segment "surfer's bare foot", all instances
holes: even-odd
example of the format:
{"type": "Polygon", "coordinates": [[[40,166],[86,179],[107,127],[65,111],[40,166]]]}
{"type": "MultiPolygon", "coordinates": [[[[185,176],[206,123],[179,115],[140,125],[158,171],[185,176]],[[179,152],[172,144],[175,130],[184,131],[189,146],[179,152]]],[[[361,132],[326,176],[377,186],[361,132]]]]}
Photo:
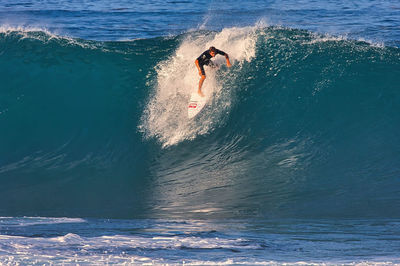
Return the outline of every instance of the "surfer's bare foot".
{"type": "Polygon", "coordinates": [[[201,90],[198,90],[198,94],[202,97],[204,97],[204,95],[201,90]]]}

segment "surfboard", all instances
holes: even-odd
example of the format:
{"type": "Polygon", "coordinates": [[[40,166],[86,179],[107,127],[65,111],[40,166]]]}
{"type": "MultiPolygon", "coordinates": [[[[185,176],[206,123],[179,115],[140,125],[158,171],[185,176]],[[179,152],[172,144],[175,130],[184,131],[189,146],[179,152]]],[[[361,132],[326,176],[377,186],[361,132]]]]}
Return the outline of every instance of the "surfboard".
{"type": "Polygon", "coordinates": [[[188,106],[188,117],[189,119],[194,117],[200,113],[200,112],[204,107],[206,105],[207,99],[206,97],[201,97],[197,92],[193,92],[191,95],[191,97],[188,106]]]}

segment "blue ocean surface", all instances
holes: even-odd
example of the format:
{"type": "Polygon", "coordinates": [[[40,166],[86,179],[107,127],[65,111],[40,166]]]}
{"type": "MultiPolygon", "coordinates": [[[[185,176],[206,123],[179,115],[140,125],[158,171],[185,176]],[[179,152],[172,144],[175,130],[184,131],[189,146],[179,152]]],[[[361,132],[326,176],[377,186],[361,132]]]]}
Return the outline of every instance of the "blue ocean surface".
{"type": "Polygon", "coordinates": [[[149,1],[17,1],[3,0],[0,4],[0,265],[182,264],[263,265],[302,264],[400,264],[400,2],[372,0],[347,1],[149,1]],[[229,54],[233,67],[226,68],[224,56],[216,56],[217,69],[205,68],[207,79],[202,87],[209,103],[195,119],[187,119],[187,106],[191,93],[197,89],[199,78],[194,60],[211,45],[229,54]]]}

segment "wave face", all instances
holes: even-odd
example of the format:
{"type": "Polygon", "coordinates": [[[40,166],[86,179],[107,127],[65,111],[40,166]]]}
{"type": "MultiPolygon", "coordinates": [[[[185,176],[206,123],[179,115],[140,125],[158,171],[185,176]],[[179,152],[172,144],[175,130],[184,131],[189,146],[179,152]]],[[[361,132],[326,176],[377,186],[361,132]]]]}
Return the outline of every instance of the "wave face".
{"type": "Polygon", "coordinates": [[[217,218],[255,216],[284,218],[365,217],[399,218],[400,198],[400,91],[400,53],[398,48],[376,46],[363,42],[313,34],[307,31],[275,27],[248,27],[244,28],[227,28],[219,32],[197,31],[177,36],[119,42],[100,42],[60,37],[42,31],[4,30],[0,33],[0,195],[0,215],[26,215],[128,218],[155,217],[217,218]],[[211,44],[227,52],[234,63],[232,68],[226,69],[223,56],[215,60],[223,65],[217,70],[206,69],[205,93],[211,98],[209,104],[195,120],[186,119],[186,107],[191,91],[196,88],[199,79],[194,63],[195,58],[211,44]]]}

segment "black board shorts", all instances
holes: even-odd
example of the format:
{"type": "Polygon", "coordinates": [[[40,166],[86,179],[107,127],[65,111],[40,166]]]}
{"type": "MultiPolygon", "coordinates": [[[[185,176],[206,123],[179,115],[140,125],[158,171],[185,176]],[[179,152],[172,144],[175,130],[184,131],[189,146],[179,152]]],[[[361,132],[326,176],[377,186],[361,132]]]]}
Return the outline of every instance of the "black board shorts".
{"type": "Polygon", "coordinates": [[[204,65],[200,64],[202,65],[199,65],[202,75],[205,75],[204,65]]]}
{"type": "Polygon", "coordinates": [[[199,65],[202,75],[205,75],[204,65],[206,65],[212,68],[214,68],[218,66],[214,64],[213,61],[209,61],[205,64],[199,64],[199,65]]]}

